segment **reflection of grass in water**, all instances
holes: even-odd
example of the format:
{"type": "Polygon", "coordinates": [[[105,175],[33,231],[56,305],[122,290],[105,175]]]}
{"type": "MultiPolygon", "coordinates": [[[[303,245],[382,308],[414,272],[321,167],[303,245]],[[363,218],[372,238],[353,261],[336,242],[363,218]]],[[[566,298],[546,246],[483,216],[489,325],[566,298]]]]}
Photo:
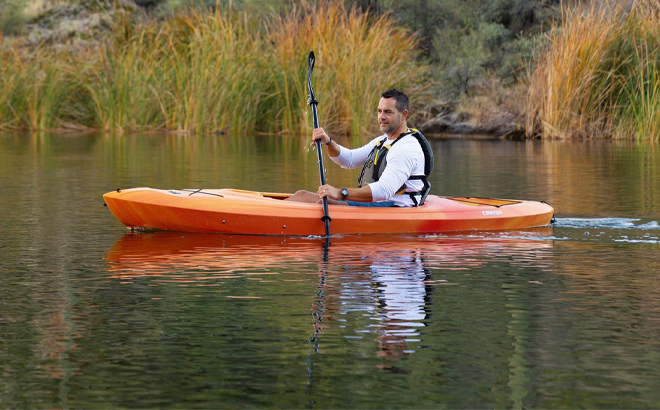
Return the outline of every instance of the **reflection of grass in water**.
{"type": "Polygon", "coordinates": [[[138,23],[118,12],[111,39],[95,50],[89,49],[75,53],[47,50],[0,50],[0,57],[4,63],[0,70],[0,129],[48,129],[65,127],[121,130],[125,131],[162,129],[186,131],[273,132],[295,132],[304,130],[309,123],[306,105],[306,55],[309,50],[315,50],[318,59],[313,80],[320,100],[319,113],[323,125],[341,131],[358,133],[373,123],[372,115],[381,91],[392,86],[405,88],[413,94],[425,70],[414,62],[416,40],[406,29],[396,27],[387,16],[374,20],[364,13],[346,10],[341,1],[311,5],[304,3],[283,15],[273,16],[265,20],[228,8],[213,11],[185,10],[162,22],[138,23]]]}
{"type": "Polygon", "coordinates": [[[615,137],[634,136],[638,138],[657,139],[660,128],[660,77],[658,73],[660,69],[660,20],[657,2],[649,0],[636,3],[629,13],[621,8],[605,8],[592,5],[588,10],[566,10],[562,24],[550,33],[548,49],[540,54],[536,68],[532,75],[528,106],[528,132],[542,132],[545,136],[558,137],[580,136],[593,137],[611,136],[615,137]]]}

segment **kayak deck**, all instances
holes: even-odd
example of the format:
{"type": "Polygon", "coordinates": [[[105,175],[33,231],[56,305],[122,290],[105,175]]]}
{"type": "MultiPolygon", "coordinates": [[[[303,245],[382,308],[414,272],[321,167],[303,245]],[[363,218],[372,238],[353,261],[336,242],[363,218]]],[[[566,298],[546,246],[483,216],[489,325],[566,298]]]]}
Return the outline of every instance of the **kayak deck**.
{"type": "MultiPolygon", "coordinates": [[[[148,188],[134,188],[109,192],[104,195],[105,202],[113,214],[121,223],[130,228],[155,229],[174,231],[237,234],[278,235],[304,236],[325,234],[322,205],[284,201],[291,194],[279,193],[265,193],[232,189],[209,189],[163,190],[148,188]]],[[[329,205],[331,234],[429,234],[454,231],[521,229],[548,225],[554,213],[553,207],[541,202],[467,197],[444,197],[429,195],[422,207],[402,208],[398,207],[380,208],[329,205]]]]}

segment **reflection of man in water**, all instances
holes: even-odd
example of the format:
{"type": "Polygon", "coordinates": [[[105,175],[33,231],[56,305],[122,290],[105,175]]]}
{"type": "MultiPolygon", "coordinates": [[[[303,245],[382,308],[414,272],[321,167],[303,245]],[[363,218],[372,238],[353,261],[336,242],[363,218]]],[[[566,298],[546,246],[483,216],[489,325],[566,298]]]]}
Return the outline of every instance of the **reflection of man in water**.
{"type": "MultiPolygon", "coordinates": [[[[397,252],[396,256],[388,252],[380,256],[370,257],[364,261],[371,262],[370,269],[371,289],[366,289],[366,283],[354,281],[342,282],[340,292],[341,307],[339,314],[361,311],[367,311],[375,315],[378,323],[376,340],[380,348],[379,357],[395,358],[414,352],[416,344],[409,346],[409,342],[420,342],[418,329],[425,326],[423,320],[427,318],[426,303],[430,288],[425,285],[429,273],[424,267],[419,251],[397,252]],[[375,298],[368,302],[364,299],[367,294],[375,298]]],[[[390,366],[378,366],[382,368],[395,369],[390,366]]]]}
{"type": "Polygon", "coordinates": [[[423,320],[427,317],[426,306],[427,289],[424,283],[428,275],[428,271],[424,269],[421,258],[418,252],[410,252],[410,255],[402,255],[393,259],[388,259],[387,264],[372,264],[372,275],[379,309],[376,313],[380,319],[381,326],[377,329],[378,335],[376,339],[381,350],[378,354],[379,357],[395,357],[412,353],[416,350],[407,346],[408,342],[421,342],[418,329],[425,326],[423,320]]]}

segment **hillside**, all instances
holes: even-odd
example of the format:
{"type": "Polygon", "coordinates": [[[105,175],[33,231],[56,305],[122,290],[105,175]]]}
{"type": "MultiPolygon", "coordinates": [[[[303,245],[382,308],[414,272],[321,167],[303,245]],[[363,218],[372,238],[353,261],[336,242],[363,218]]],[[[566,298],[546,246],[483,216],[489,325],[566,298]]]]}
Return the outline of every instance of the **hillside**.
{"type": "Polygon", "coordinates": [[[114,17],[116,10],[125,10],[129,12],[142,12],[143,8],[138,5],[132,0],[121,0],[113,2],[98,0],[8,0],[4,5],[0,5],[0,31],[4,36],[3,44],[17,46],[36,46],[43,43],[60,47],[85,44],[97,41],[107,33],[114,17]]]}

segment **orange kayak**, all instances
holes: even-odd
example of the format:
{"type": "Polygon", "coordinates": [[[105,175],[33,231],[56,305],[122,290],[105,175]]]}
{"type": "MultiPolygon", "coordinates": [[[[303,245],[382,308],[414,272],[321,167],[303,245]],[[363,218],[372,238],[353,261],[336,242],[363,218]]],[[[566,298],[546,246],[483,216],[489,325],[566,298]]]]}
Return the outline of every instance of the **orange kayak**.
{"type": "MultiPolygon", "coordinates": [[[[104,195],[105,202],[113,214],[121,223],[130,228],[191,232],[237,234],[303,236],[325,235],[322,205],[284,201],[290,194],[257,192],[231,189],[205,190],[163,190],[148,188],[135,188],[109,192],[104,195]]],[[[444,197],[429,195],[423,206],[414,208],[377,208],[329,205],[330,227],[331,234],[431,234],[455,231],[490,230],[509,230],[545,226],[550,223],[555,209],[545,203],[532,201],[462,197],[444,197]]]]}

